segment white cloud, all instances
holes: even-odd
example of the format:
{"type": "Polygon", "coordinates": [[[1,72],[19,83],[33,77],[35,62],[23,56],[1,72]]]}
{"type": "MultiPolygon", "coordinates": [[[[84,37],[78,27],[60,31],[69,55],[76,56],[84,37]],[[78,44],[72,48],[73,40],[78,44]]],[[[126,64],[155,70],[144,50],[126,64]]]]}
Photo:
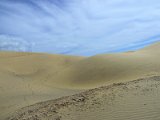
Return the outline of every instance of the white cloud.
{"type": "Polygon", "coordinates": [[[11,51],[9,50],[18,51],[23,51],[23,52],[27,51],[31,51],[32,49],[32,44],[31,44],[27,41],[24,40],[20,38],[3,35],[0,35],[0,50],[5,51],[9,51],[7,50],[11,51]]]}

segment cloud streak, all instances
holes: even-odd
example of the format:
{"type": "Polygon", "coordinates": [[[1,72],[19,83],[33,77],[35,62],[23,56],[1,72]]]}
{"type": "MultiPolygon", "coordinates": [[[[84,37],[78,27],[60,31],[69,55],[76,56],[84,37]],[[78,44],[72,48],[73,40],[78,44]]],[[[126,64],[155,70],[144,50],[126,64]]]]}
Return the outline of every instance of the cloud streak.
{"type": "Polygon", "coordinates": [[[27,41],[24,40],[20,38],[7,36],[5,35],[0,35],[0,50],[3,51],[20,51],[24,52],[28,51],[31,52],[32,50],[32,44],[31,44],[27,41]]]}
{"type": "Polygon", "coordinates": [[[31,49],[35,52],[41,52],[58,53],[78,55],[92,55],[100,53],[110,52],[135,49],[140,48],[147,44],[157,41],[160,39],[159,35],[160,31],[160,1],[156,0],[148,1],[144,0],[138,1],[140,0],[113,0],[111,1],[105,0],[43,0],[0,0],[0,35],[6,35],[15,36],[31,43],[35,43],[35,46],[31,49]]]}

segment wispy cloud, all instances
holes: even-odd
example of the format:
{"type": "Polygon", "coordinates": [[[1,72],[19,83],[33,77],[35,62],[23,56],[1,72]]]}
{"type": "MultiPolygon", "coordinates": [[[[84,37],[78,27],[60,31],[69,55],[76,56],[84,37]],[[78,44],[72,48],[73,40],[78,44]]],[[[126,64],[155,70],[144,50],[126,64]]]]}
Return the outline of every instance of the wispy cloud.
{"type": "Polygon", "coordinates": [[[68,54],[91,55],[107,52],[135,49],[145,45],[140,46],[140,44],[147,44],[152,42],[145,42],[147,41],[156,41],[160,39],[160,37],[154,37],[159,35],[160,31],[160,1],[158,0],[147,1],[145,0],[103,0],[0,0],[0,34],[5,35],[16,36],[30,42],[30,43],[34,42],[35,46],[33,47],[33,51],[38,52],[42,52],[59,53],[68,54]],[[147,39],[153,37],[152,40],[147,39]]]}
{"type": "Polygon", "coordinates": [[[27,41],[24,40],[20,38],[7,36],[5,35],[0,35],[0,50],[5,51],[7,50],[12,51],[21,51],[25,52],[26,51],[30,51],[31,53],[32,49],[32,44],[31,44],[27,41]]]}

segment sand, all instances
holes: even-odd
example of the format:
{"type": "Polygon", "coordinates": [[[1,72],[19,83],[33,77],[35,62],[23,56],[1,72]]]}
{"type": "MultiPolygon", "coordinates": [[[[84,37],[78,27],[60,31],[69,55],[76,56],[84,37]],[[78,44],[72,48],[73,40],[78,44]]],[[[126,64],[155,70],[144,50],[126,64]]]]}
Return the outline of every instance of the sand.
{"type": "Polygon", "coordinates": [[[35,104],[31,106],[21,109],[11,117],[6,120],[107,120],[159,120],[160,118],[160,114],[159,116],[160,110],[160,76],[155,76],[153,77],[140,79],[125,83],[119,83],[108,86],[104,86],[99,88],[93,89],[75,95],[59,98],[61,99],[52,100],[35,104]]]}
{"type": "MultiPolygon", "coordinates": [[[[92,56],[88,58],[82,60],[68,67],[68,68],[57,75],[54,80],[56,81],[57,79],[57,86],[62,87],[66,87],[76,89],[83,89],[81,88],[88,89],[98,87],[99,87],[104,84],[107,85],[124,81],[128,81],[142,77],[144,77],[156,75],[160,75],[160,43],[156,43],[152,45],[140,50],[132,52],[117,53],[111,54],[104,54],[92,56]],[[65,81],[67,83],[62,86],[62,84],[61,83],[65,81]]],[[[49,79],[47,83],[52,84],[52,83],[49,79]]]]}
{"type": "MultiPolygon", "coordinates": [[[[16,110],[20,110],[19,114],[23,112],[20,108],[24,108],[24,113],[26,110],[24,107],[32,105],[43,101],[52,100],[59,98],[58,100],[66,101],[66,98],[63,96],[70,96],[74,94],[80,94],[85,91],[97,88],[96,90],[100,89],[102,85],[107,88],[115,83],[127,83],[127,87],[129,83],[134,87],[134,82],[130,83],[130,81],[136,80],[142,78],[145,80],[142,82],[140,88],[145,88],[148,83],[145,81],[151,81],[149,84],[152,86],[155,82],[152,83],[153,76],[160,76],[160,44],[159,42],[152,45],[137,51],[109,54],[101,54],[89,57],[75,56],[59,55],[53,54],[55,55],[40,53],[34,53],[12,52],[0,52],[0,120],[4,120],[6,118],[13,115],[16,119],[15,112],[16,110]],[[147,78],[151,78],[151,80],[146,80],[147,78]]],[[[106,103],[106,107],[103,103],[98,109],[97,115],[96,115],[96,111],[90,112],[90,109],[96,110],[95,106],[90,105],[90,102],[86,103],[92,108],[89,109],[85,107],[86,102],[84,108],[79,104],[77,108],[74,104],[69,107],[68,106],[63,109],[57,109],[61,117],[56,119],[81,119],[98,119],[96,116],[104,116],[99,118],[103,120],[112,113],[107,113],[109,107],[107,101],[101,99],[106,103]],[[83,112],[83,110],[86,111],[88,110],[88,112],[83,112]],[[78,108],[80,108],[78,113],[78,108]],[[104,109],[104,111],[99,109],[104,109]],[[61,113],[66,113],[64,115],[61,113]],[[83,117],[88,116],[87,118],[83,117]]],[[[141,93],[141,89],[129,89],[130,93],[118,87],[119,84],[115,87],[121,94],[126,93],[122,98],[127,102],[131,102],[139,105],[139,100],[150,99],[149,101],[153,102],[157,102],[159,100],[159,95],[155,93],[156,94],[147,93],[151,98],[144,96],[139,95],[135,96],[134,100],[128,98],[132,97],[132,91],[136,93],[141,93]],[[153,97],[157,95],[157,98],[153,97]]],[[[113,111],[121,111],[125,106],[121,107],[121,102],[120,97],[116,99],[120,102],[115,103],[114,106],[110,105],[110,108],[113,108],[113,111]]],[[[125,107],[127,112],[129,110],[127,108],[133,107],[130,112],[134,111],[136,116],[135,105],[130,106],[130,103],[128,103],[125,107]]],[[[155,110],[153,108],[158,106],[158,103],[154,106],[154,103],[149,106],[153,112],[160,112],[157,107],[155,110]]],[[[119,116],[125,116],[125,113],[119,113],[119,116]]],[[[146,115],[147,111],[139,115],[138,116],[146,115]]],[[[44,119],[53,119],[51,114],[52,118],[40,117],[44,119]]],[[[114,115],[114,112],[113,116],[108,118],[111,120],[114,115]]],[[[144,111],[146,110],[138,108],[140,110],[144,111]]],[[[158,82],[155,83],[158,87],[158,82]]],[[[122,118],[127,119],[126,116],[122,118]]],[[[145,117],[144,117],[144,119],[150,119],[145,117]]],[[[158,89],[155,88],[155,92],[158,89]]],[[[114,90],[112,94],[115,94],[114,90]]],[[[126,113],[129,115],[132,113],[126,113]]],[[[97,92],[99,94],[102,92],[97,92]]],[[[26,118],[28,116],[23,116],[26,118]]],[[[122,103],[124,102],[122,99],[122,103]]]]}
{"type": "Polygon", "coordinates": [[[66,88],[57,88],[56,86],[52,87],[45,85],[47,78],[48,80],[52,74],[53,76],[75,62],[80,60],[84,58],[82,57],[54,55],[42,54],[27,53],[5,52],[0,52],[0,120],[4,120],[3,119],[11,114],[16,110],[28,105],[34,104],[34,103],[57,98],[66,95],[74,94],[82,90],[73,90],[66,88]]]}

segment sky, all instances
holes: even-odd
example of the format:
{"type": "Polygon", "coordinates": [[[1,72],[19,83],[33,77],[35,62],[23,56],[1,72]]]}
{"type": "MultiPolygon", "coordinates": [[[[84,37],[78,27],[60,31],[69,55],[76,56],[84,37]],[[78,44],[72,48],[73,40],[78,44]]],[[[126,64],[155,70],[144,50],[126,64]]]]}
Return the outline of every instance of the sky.
{"type": "Polygon", "coordinates": [[[0,50],[39,52],[44,52],[48,53],[61,54],[74,55],[91,56],[96,54],[118,52],[126,51],[135,50],[139,49],[145,46],[160,40],[160,0],[0,0],[0,50]]]}

